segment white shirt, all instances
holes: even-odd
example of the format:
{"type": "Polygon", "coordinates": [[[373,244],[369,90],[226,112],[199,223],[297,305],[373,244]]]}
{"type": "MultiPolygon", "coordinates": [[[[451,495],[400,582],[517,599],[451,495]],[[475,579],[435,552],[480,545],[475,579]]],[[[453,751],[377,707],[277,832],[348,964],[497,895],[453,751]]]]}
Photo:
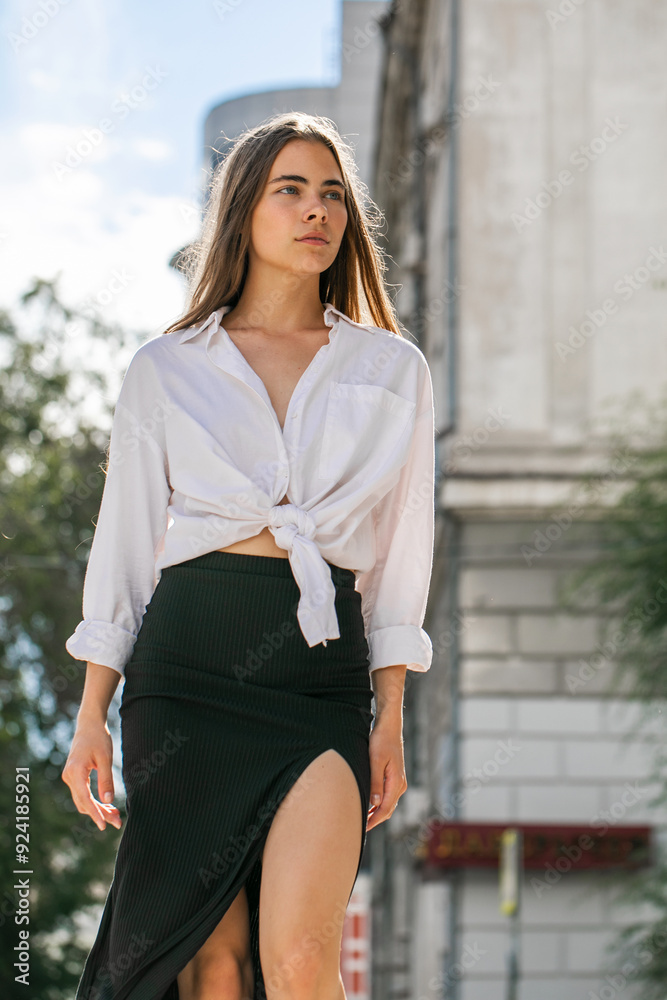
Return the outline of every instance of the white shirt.
{"type": "Polygon", "coordinates": [[[340,637],[329,563],[356,571],[371,670],[400,663],[417,672],[430,669],[433,643],[422,627],[433,564],[434,526],[434,411],[431,375],[425,357],[415,343],[381,328],[356,323],[326,302],[324,320],[330,328],[329,343],[321,347],[296,384],[282,429],[263,383],[220,323],[229,306],[215,310],[202,325],[159,335],[140,346],[129,362],[115,410],[109,446],[107,475],[83,586],[83,619],[65,644],[72,657],[107,665],[123,675],[148,604],[164,568],[256,535],[268,524],[278,546],[286,550],[300,594],[296,617],[309,647],[340,637]]]}

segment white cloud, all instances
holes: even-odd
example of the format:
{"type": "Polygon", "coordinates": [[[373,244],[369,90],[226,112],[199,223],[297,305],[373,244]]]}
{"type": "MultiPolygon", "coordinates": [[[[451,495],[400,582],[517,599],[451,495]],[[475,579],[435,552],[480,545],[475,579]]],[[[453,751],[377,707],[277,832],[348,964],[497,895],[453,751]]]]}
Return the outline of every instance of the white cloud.
{"type": "Polygon", "coordinates": [[[53,93],[61,90],[62,85],[62,81],[57,75],[47,73],[40,69],[35,69],[27,73],[27,82],[35,89],[45,93],[53,93]]]}
{"type": "Polygon", "coordinates": [[[140,138],[133,141],[132,146],[137,155],[147,160],[160,161],[171,159],[173,155],[174,150],[171,144],[162,140],[147,138],[140,138]]]}
{"type": "MultiPolygon", "coordinates": [[[[89,166],[104,161],[110,156],[119,142],[112,134],[103,136],[97,145],[86,137],[89,126],[76,126],[47,121],[41,121],[22,125],[15,136],[0,141],[8,152],[11,148],[12,159],[20,175],[24,175],[26,169],[46,168],[50,176],[54,176],[54,164],[58,163],[66,166],[66,160],[74,164],[78,158],[81,164],[75,168],[81,171],[82,165],[89,166]]],[[[65,170],[65,177],[72,176],[65,170]]]]}
{"type": "MultiPolygon", "coordinates": [[[[156,195],[140,188],[113,190],[103,176],[85,164],[78,167],[62,182],[56,181],[49,167],[49,157],[66,142],[72,130],[67,126],[40,123],[18,127],[13,132],[0,135],[0,156],[12,153],[15,165],[14,176],[4,184],[4,207],[0,217],[0,265],[3,275],[4,305],[11,305],[35,276],[50,279],[61,273],[58,287],[65,302],[74,305],[88,300],[98,306],[102,317],[155,336],[182,312],[184,301],[184,279],[167,265],[172,254],[198,234],[199,206],[175,195],[156,195]]],[[[152,154],[169,149],[167,144],[157,142],[152,154]]]]}

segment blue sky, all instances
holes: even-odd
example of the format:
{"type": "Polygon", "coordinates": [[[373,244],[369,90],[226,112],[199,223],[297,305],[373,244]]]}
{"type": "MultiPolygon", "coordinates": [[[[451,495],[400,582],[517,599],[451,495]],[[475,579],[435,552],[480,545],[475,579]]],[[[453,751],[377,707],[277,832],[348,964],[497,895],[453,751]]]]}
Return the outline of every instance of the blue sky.
{"type": "Polygon", "coordinates": [[[183,280],[166,265],[171,253],[197,235],[203,167],[203,127],[206,114],[220,101],[248,93],[287,86],[332,86],[338,82],[342,0],[190,0],[186,3],[173,0],[6,0],[0,11],[0,31],[5,56],[0,62],[0,141],[3,167],[0,218],[0,262],[3,277],[0,305],[11,308],[34,275],[51,280],[60,271],[59,288],[67,304],[94,303],[104,315],[146,335],[155,335],[180,314],[184,304],[183,280]],[[89,153],[68,167],[65,153],[85,138],[93,138],[89,153]]]}

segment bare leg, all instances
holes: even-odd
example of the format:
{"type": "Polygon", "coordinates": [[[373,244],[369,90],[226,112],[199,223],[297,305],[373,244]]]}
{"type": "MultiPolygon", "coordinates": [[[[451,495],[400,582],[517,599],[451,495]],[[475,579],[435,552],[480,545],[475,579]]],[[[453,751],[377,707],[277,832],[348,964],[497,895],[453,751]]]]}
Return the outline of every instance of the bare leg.
{"type": "Polygon", "coordinates": [[[330,749],[317,757],[304,771],[278,808],[265,842],[259,907],[260,954],[268,1000],[346,1000],[340,972],[340,955],[343,922],[358,863],[363,831],[361,800],[355,776],[349,765],[337,751],[330,749]]]}

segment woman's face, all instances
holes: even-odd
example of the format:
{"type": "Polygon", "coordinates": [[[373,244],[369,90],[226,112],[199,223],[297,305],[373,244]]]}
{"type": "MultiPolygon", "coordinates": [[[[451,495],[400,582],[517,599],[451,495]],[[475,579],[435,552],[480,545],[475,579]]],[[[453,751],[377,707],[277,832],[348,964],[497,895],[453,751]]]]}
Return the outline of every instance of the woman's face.
{"type": "Polygon", "coordinates": [[[330,266],[337,256],[347,222],[346,196],[342,176],[333,154],[323,143],[297,139],[289,141],[274,159],[264,191],[252,214],[250,259],[260,260],[266,265],[298,274],[320,274],[330,266]],[[322,232],[328,243],[304,243],[301,238],[311,231],[322,232]]]}

